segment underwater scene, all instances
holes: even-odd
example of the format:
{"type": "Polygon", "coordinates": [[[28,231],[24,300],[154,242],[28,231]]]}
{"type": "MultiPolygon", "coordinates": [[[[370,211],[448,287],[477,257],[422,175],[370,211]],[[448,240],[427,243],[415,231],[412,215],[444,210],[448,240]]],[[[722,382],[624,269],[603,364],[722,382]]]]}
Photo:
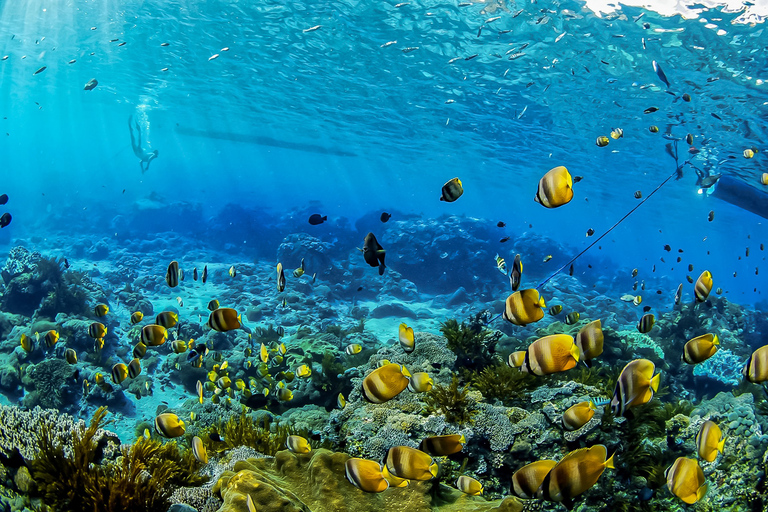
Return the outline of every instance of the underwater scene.
{"type": "Polygon", "coordinates": [[[627,0],[384,0],[0,0],[0,512],[197,512],[768,511],[768,226],[768,2],[764,0],[627,0]]]}

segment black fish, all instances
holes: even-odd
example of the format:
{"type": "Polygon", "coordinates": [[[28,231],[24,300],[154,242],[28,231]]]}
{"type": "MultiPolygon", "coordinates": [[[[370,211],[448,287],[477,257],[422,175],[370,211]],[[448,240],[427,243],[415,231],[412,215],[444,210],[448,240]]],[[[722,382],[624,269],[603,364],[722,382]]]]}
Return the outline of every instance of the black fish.
{"type": "Polygon", "coordinates": [[[327,216],[322,216],[319,214],[312,214],[309,218],[308,222],[312,225],[317,225],[321,224],[327,220],[327,216]]]}
{"type": "Polygon", "coordinates": [[[365,238],[364,245],[362,250],[366,263],[373,267],[379,267],[379,275],[383,275],[385,267],[385,262],[384,262],[386,253],[383,247],[378,242],[373,233],[368,233],[365,238]]]}
{"type": "Polygon", "coordinates": [[[10,213],[4,213],[0,218],[0,228],[3,228],[7,226],[11,223],[12,217],[10,213]]]}
{"type": "Polygon", "coordinates": [[[665,251],[670,252],[671,250],[671,246],[667,244],[668,245],[664,245],[664,249],[665,251]]]}
{"type": "Polygon", "coordinates": [[[205,265],[203,270],[201,278],[202,283],[205,284],[207,280],[208,273],[207,269],[207,265],[205,265]]]}
{"type": "Polygon", "coordinates": [[[574,271],[574,267],[572,263],[569,268],[569,276],[573,276],[574,271]]]}
{"type": "Polygon", "coordinates": [[[590,228],[589,228],[586,233],[587,238],[588,237],[591,237],[595,233],[594,229],[590,228]]]}
{"type": "Polygon", "coordinates": [[[510,240],[510,238],[511,237],[507,236],[500,239],[500,243],[504,243],[510,240]]]}
{"type": "Polygon", "coordinates": [[[387,212],[382,212],[380,219],[382,223],[386,223],[391,217],[391,216],[392,215],[387,212]]]}
{"type": "Polygon", "coordinates": [[[0,195],[0,205],[4,205],[7,204],[8,200],[9,199],[7,194],[4,194],[0,195]]]}
{"type": "Polygon", "coordinates": [[[651,310],[651,307],[649,306],[644,306],[643,311],[645,313],[646,313],[651,310]]]}
{"type": "Polygon", "coordinates": [[[98,84],[98,82],[95,78],[90,80],[85,84],[84,89],[84,90],[89,91],[94,89],[98,84]]]}
{"type": "Polygon", "coordinates": [[[520,285],[523,268],[520,254],[516,254],[513,262],[512,269],[509,276],[510,282],[511,287],[513,291],[517,291],[520,285]]]}
{"type": "Polygon", "coordinates": [[[711,113],[711,116],[721,121],[722,121],[722,118],[718,115],[714,113],[711,113]]]}
{"type": "MultiPolygon", "coordinates": [[[[502,221],[500,221],[497,223],[497,227],[502,228],[506,226],[506,224],[502,221]]],[[[2,204],[4,204],[3,202],[2,204]]]]}
{"type": "Polygon", "coordinates": [[[198,272],[196,267],[194,267],[193,270],[193,280],[196,281],[198,280],[198,272]]]}
{"type": "Polygon", "coordinates": [[[67,259],[68,258],[64,258],[64,263],[65,269],[69,269],[70,267],[70,265],[67,259]]]}
{"type": "Polygon", "coordinates": [[[644,114],[648,114],[653,113],[659,110],[657,107],[649,107],[644,110],[644,114]]]}
{"type": "Polygon", "coordinates": [[[37,75],[37,74],[41,73],[46,70],[46,66],[43,66],[33,73],[33,75],[37,75]]]}

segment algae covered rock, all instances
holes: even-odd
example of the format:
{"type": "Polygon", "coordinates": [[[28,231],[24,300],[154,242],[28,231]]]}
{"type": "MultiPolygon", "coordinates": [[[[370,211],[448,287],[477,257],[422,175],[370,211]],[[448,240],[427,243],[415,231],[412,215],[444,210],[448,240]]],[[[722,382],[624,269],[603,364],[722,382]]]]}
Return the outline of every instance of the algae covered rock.
{"type": "Polygon", "coordinates": [[[233,471],[224,471],[213,488],[214,494],[219,493],[224,502],[217,512],[248,512],[246,501],[249,495],[257,510],[267,512],[376,512],[384,510],[395,511],[424,512],[433,510],[478,512],[495,510],[507,512],[519,512],[524,508],[520,502],[512,498],[495,501],[486,501],[478,497],[471,497],[443,486],[440,493],[440,503],[433,502],[432,486],[441,484],[426,482],[411,482],[409,486],[401,488],[391,488],[381,494],[365,493],[348,482],[345,475],[345,463],[350,457],[343,453],[320,449],[307,454],[297,454],[287,451],[278,452],[274,458],[250,459],[236,463],[233,471]]]}

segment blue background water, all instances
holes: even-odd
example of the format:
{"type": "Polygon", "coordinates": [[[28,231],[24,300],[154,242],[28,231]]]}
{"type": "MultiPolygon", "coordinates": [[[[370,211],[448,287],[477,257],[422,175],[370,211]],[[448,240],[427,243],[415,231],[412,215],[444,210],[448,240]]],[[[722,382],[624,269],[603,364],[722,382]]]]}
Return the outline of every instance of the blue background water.
{"type": "MultiPolygon", "coordinates": [[[[766,134],[768,61],[763,24],[731,23],[740,13],[702,12],[700,19],[664,18],[649,12],[637,23],[631,18],[645,11],[629,7],[600,18],[577,2],[508,4],[507,9],[494,9],[495,3],[411,2],[401,8],[385,2],[120,2],[3,2],[0,23],[0,87],[2,191],[10,195],[14,223],[0,233],[3,251],[18,237],[46,236],[58,230],[113,237],[109,220],[117,214],[134,215],[137,204],[153,193],[168,202],[203,203],[205,216],[214,216],[226,203],[265,208],[286,216],[320,202],[312,211],[353,220],[373,210],[395,210],[435,217],[448,213],[505,221],[508,227],[486,243],[511,260],[498,238],[528,231],[553,238],[576,253],[592,241],[584,236],[590,226],[600,234],[637,203],[633,191],[648,193],[675,169],[660,135],[647,132],[652,123],[678,137],[694,134],[698,166],[736,175],[755,187],[766,167],[766,134]],[[559,164],[585,179],[576,185],[574,201],[562,208],[549,211],[532,201],[540,175],[559,164]],[[221,132],[321,147],[355,156],[310,152],[188,135],[188,131],[221,132]],[[147,143],[160,154],[143,176],[129,145],[126,122],[130,114],[140,122],[147,143]],[[464,181],[465,195],[453,205],[437,201],[442,183],[456,175],[464,181]],[[593,141],[614,127],[623,127],[625,137],[599,149],[593,141]],[[652,59],[661,62],[678,97],[667,94],[651,65],[652,59]],[[741,152],[752,145],[762,149],[753,160],[743,159],[741,152]],[[92,77],[100,81],[95,91],[82,90],[92,77]],[[510,62],[506,53],[512,50],[526,54],[510,62]],[[690,104],[678,100],[683,91],[694,96],[690,104]],[[661,108],[654,114],[642,114],[649,105],[661,108]]],[[[668,299],[692,262],[694,279],[706,267],[731,299],[744,304],[761,301],[767,268],[758,245],[768,242],[765,220],[716,199],[698,196],[690,168],[682,181],[672,181],[599,244],[619,268],[641,267],[651,288],[650,267],[655,264],[668,299]],[[664,253],[663,244],[685,249],[684,264],[672,264],[675,253],[664,253]],[[715,222],[707,222],[708,210],[716,211],[715,222]]],[[[560,255],[549,263],[553,271],[568,259],[560,255]]],[[[541,254],[525,255],[531,261],[552,252],[541,246],[541,254]]],[[[260,244],[258,239],[243,239],[244,246],[260,244]]],[[[190,229],[173,223],[167,230],[190,229]]]]}

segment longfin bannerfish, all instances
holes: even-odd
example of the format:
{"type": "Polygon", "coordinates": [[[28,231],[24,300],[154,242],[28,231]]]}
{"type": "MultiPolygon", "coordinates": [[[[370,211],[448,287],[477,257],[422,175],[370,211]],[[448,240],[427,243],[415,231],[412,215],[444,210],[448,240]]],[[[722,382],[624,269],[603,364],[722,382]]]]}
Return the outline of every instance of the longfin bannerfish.
{"type": "Polygon", "coordinates": [[[457,177],[450,180],[444,184],[441,190],[441,194],[440,201],[449,202],[453,202],[463,195],[464,190],[461,180],[457,177]]]}
{"type": "Polygon", "coordinates": [[[234,265],[233,265],[229,268],[228,272],[229,276],[233,278],[236,277],[237,273],[237,271],[234,265]]]}
{"type": "Polygon", "coordinates": [[[169,287],[173,288],[179,285],[179,266],[178,262],[174,260],[169,265],[166,273],[165,280],[169,287]]]}
{"type": "Polygon", "coordinates": [[[698,303],[704,302],[707,298],[713,287],[713,283],[712,274],[706,269],[699,277],[696,282],[694,290],[695,296],[698,303]]]}
{"type": "Polygon", "coordinates": [[[425,372],[415,372],[407,379],[409,380],[408,389],[412,392],[418,393],[422,393],[427,392],[431,390],[433,386],[433,381],[431,377],[425,372]]]}
{"type": "Polygon", "coordinates": [[[167,330],[162,326],[154,324],[150,324],[143,327],[141,333],[141,342],[148,347],[153,346],[160,346],[167,342],[167,330]]]}
{"type": "Polygon", "coordinates": [[[655,317],[652,313],[647,313],[642,316],[637,325],[637,329],[639,332],[644,334],[650,332],[653,327],[655,323],[655,317]]]}
{"type": "Polygon", "coordinates": [[[595,404],[590,401],[586,401],[575,404],[565,411],[562,418],[563,425],[566,430],[571,431],[579,429],[591,420],[595,413],[596,409],[595,404]]]}
{"type": "Polygon", "coordinates": [[[175,438],[184,435],[185,431],[185,425],[183,421],[179,419],[177,415],[172,413],[163,413],[156,416],[154,423],[156,432],[160,435],[167,438],[175,438]]]}
{"type": "Polygon", "coordinates": [[[147,346],[144,342],[140,341],[134,346],[132,354],[134,358],[139,358],[139,359],[143,358],[146,353],[147,347],[147,346]]]}
{"type": "Polygon", "coordinates": [[[521,368],[525,360],[526,351],[516,351],[511,353],[508,357],[508,366],[515,368],[521,368]]]}
{"type": "Polygon", "coordinates": [[[44,337],[46,347],[50,348],[56,345],[59,339],[59,333],[55,330],[49,330],[44,337]]]}
{"type": "Polygon", "coordinates": [[[178,314],[174,312],[170,311],[163,311],[156,316],[155,323],[157,325],[159,325],[167,329],[174,327],[178,322],[178,314]]]}
{"type": "Polygon", "coordinates": [[[529,464],[515,471],[512,477],[512,493],[519,498],[524,499],[531,499],[535,497],[538,489],[540,488],[546,476],[557,463],[555,460],[540,460],[529,464]]]}
{"type": "Polygon", "coordinates": [[[517,291],[521,283],[521,279],[523,270],[523,266],[520,253],[516,255],[513,261],[512,269],[509,275],[510,283],[513,292],[517,291]]]}
{"type": "Polygon", "coordinates": [[[601,320],[598,319],[586,325],[580,329],[575,338],[575,342],[580,351],[580,360],[588,366],[591,366],[590,361],[603,353],[604,336],[601,325],[601,320]]]}
{"type": "Polygon", "coordinates": [[[463,435],[455,434],[448,435],[432,436],[423,439],[419,445],[419,449],[433,456],[447,456],[462,451],[464,445],[467,441],[463,435]]]}
{"type": "Polygon", "coordinates": [[[420,450],[407,446],[396,446],[389,449],[384,460],[384,464],[392,475],[405,479],[423,481],[430,480],[438,475],[438,466],[434,461],[430,455],[420,450]]]}
{"type": "Polygon", "coordinates": [[[566,315],[565,322],[566,325],[572,325],[578,322],[580,318],[580,313],[575,311],[566,315]]]}
{"type": "Polygon", "coordinates": [[[196,281],[198,280],[198,272],[197,267],[194,267],[193,270],[193,280],[196,281]]]}
{"type": "Polygon", "coordinates": [[[285,444],[287,449],[294,453],[303,454],[309,453],[312,450],[307,439],[301,436],[295,435],[289,435],[286,440],[285,444]]]}
{"type": "Polygon", "coordinates": [[[207,464],[208,460],[207,452],[203,443],[200,437],[194,436],[192,440],[192,448],[193,454],[196,460],[203,464],[207,464]]]}
{"type": "Polygon", "coordinates": [[[524,372],[540,376],[565,371],[575,367],[579,360],[579,350],[574,342],[574,338],[565,334],[559,334],[542,337],[531,343],[526,351],[525,359],[521,368],[524,372]]]}
{"type": "Polygon", "coordinates": [[[719,426],[712,421],[706,420],[701,426],[696,436],[695,440],[699,457],[708,462],[712,462],[716,459],[718,450],[722,454],[724,450],[725,439],[719,426]]]}
{"type": "Polygon", "coordinates": [[[282,263],[279,262],[276,267],[277,279],[277,288],[278,292],[283,292],[285,289],[286,281],[282,263]]]}
{"type": "Polygon", "coordinates": [[[688,364],[697,364],[705,361],[718,351],[719,340],[717,335],[710,333],[693,338],[685,344],[683,353],[681,359],[688,364]]]}
{"type": "Polygon", "coordinates": [[[525,289],[514,292],[507,297],[503,315],[504,319],[516,325],[524,326],[541,320],[544,316],[544,309],[547,305],[540,293],[535,289],[525,289]]]}
{"type": "Polygon", "coordinates": [[[114,383],[118,385],[122,383],[128,376],[128,370],[127,366],[123,363],[116,363],[111,370],[111,376],[114,383]]]}
{"type": "Polygon", "coordinates": [[[677,307],[681,302],[682,296],[683,285],[681,282],[678,287],[675,293],[674,299],[674,303],[677,307]]]}
{"type": "Polygon", "coordinates": [[[203,394],[204,390],[202,382],[199,379],[196,384],[196,390],[198,398],[199,403],[203,405],[203,394]]]}
{"type": "Polygon", "coordinates": [[[409,383],[410,372],[404,367],[398,364],[390,363],[376,369],[364,377],[362,384],[362,394],[364,399],[372,403],[383,403],[395,397],[407,387],[409,383]]]}
{"type": "Polygon", "coordinates": [[[768,381],[768,345],[764,345],[753,352],[750,356],[742,372],[746,380],[753,383],[758,383],[768,381]]]}
{"type": "Polygon", "coordinates": [[[479,481],[466,475],[462,475],[457,478],[456,485],[457,489],[466,494],[473,496],[477,496],[483,494],[483,485],[479,481]]]}
{"type": "Polygon", "coordinates": [[[676,496],[686,503],[691,504],[695,503],[702,499],[706,493],[708,487],[706,483],[702,469],[696,460],[691,458],[679,457],[666,471],[665,475],[668,489],[676,496]]]}
{"type": "Polygon", "coordinates": [[[348,355],[354,355],[358,354],[362,351],[362,347],[361,345],[357,343],[352,343],[354,344],[349,344],[345,349],[345,353],[348,355]]]}
{"type": "Polygon", "coordinates": [[[596,445],[591,447],[579,449],[570,452],[554,466],[544,479],[541,486],[537,492],[537,497],[544,500],[565,503],[567,507],[573,499],[592,487],[597,481],[606,468],[614,468],[613,455],[608,459],[606,446],[596,445]]]}
{"type": "Polygon", "coordinates": [[[611,403],[611,412],[617,416],[623,416],[629,408],[649,402],[658,389],[660,380],[660,373],[654,376],[655,364],[646,359],[637,359],[628,363],[622,370],[618,378],[611,403]]]}
{"type": "Polygon", "coordinates": [[[204,285],[207,281],[208,274],[207,265],[205,265],[202,273],[201,280],[201,281],[204,285]]]}
{"type": "Polygon", "coordinates": [[[399,331],[398,335],[401,348],[403,349],[405,353],[412,353],[415,349],[415,339],[414,332],[412,328],[407,326],[405,323],[401,323],[399,327],[399,331]]]}
{"type": "Polygon", "coordinates": [[[20,339],[20,346],[28,353],[32,351],[34,347],[33,344],[32,339],[28,336],[26,334],[22,333],[20,339]]]}
{"type": "Polygon", "coordinates": [[[300,267],[294,270],[292,275],[296,278],[297,278],[301,277],[305,272],[305,261],[302,257],[300,267]]]}
{"type": "Polygon", "coordinates": [[[127,366],[128,372],[128,376],[132,379],[136,378],[141,372],[141,366],[139,358],[133,358],[127,366]]]}
{"type": "Polygon", "coordinates": [[[344,409],[346,406],[346,400],[342,393],[337,394],[337,405],[339,409],[344,409]]]}
{"type": "Polygon", "coordinates": [[[93,322],[89,327],[88,333],[91,338],[97,339],[104,338],[107,333],[107,328],[104,324],[97,322],[93,322]]]}
{"type": "Polygon", "coordinates": [[[77,363],[77,354],[75,350],[71,348],[67,348],[64,355],[66,360],[68,364],[73,365],[77,363]]]}
{"type": "Polygon", "coordinates": [[[537,192],[534,199],[537,202],[548,208],[555,208],[561,206],[570,202],[573,197],[573,180],[570,174],[564,166],[559,166],[550,170],[540,179],[537,192]]]}
{"type": "Polygon", "coordinates": [[[383,492],[389,488],[389,483],[384,477],[382,473],[382,466],[377,462],[370,460],[358,458],[350,458],[345,463],[345,473],[346,477],[350,483],[359,489],[365,492],[376,493],[383,492]]]}
{"type": "Polygon", "coordinates": [[[241,317],[233,308],[220,308],[211,312],[207,324],[208,327],[218,332],[225,332],[241,328],[241,317]]]}
{"type": "Polygon", "coordinates": [[[383,275],[385,267],[386,269],[385,260],[386,252],[377,240],[374,234],[369,232],[365,237],[362,251],[363,253],[364,259],[369,266],[379,268],[379,275],[383,275]]]}

